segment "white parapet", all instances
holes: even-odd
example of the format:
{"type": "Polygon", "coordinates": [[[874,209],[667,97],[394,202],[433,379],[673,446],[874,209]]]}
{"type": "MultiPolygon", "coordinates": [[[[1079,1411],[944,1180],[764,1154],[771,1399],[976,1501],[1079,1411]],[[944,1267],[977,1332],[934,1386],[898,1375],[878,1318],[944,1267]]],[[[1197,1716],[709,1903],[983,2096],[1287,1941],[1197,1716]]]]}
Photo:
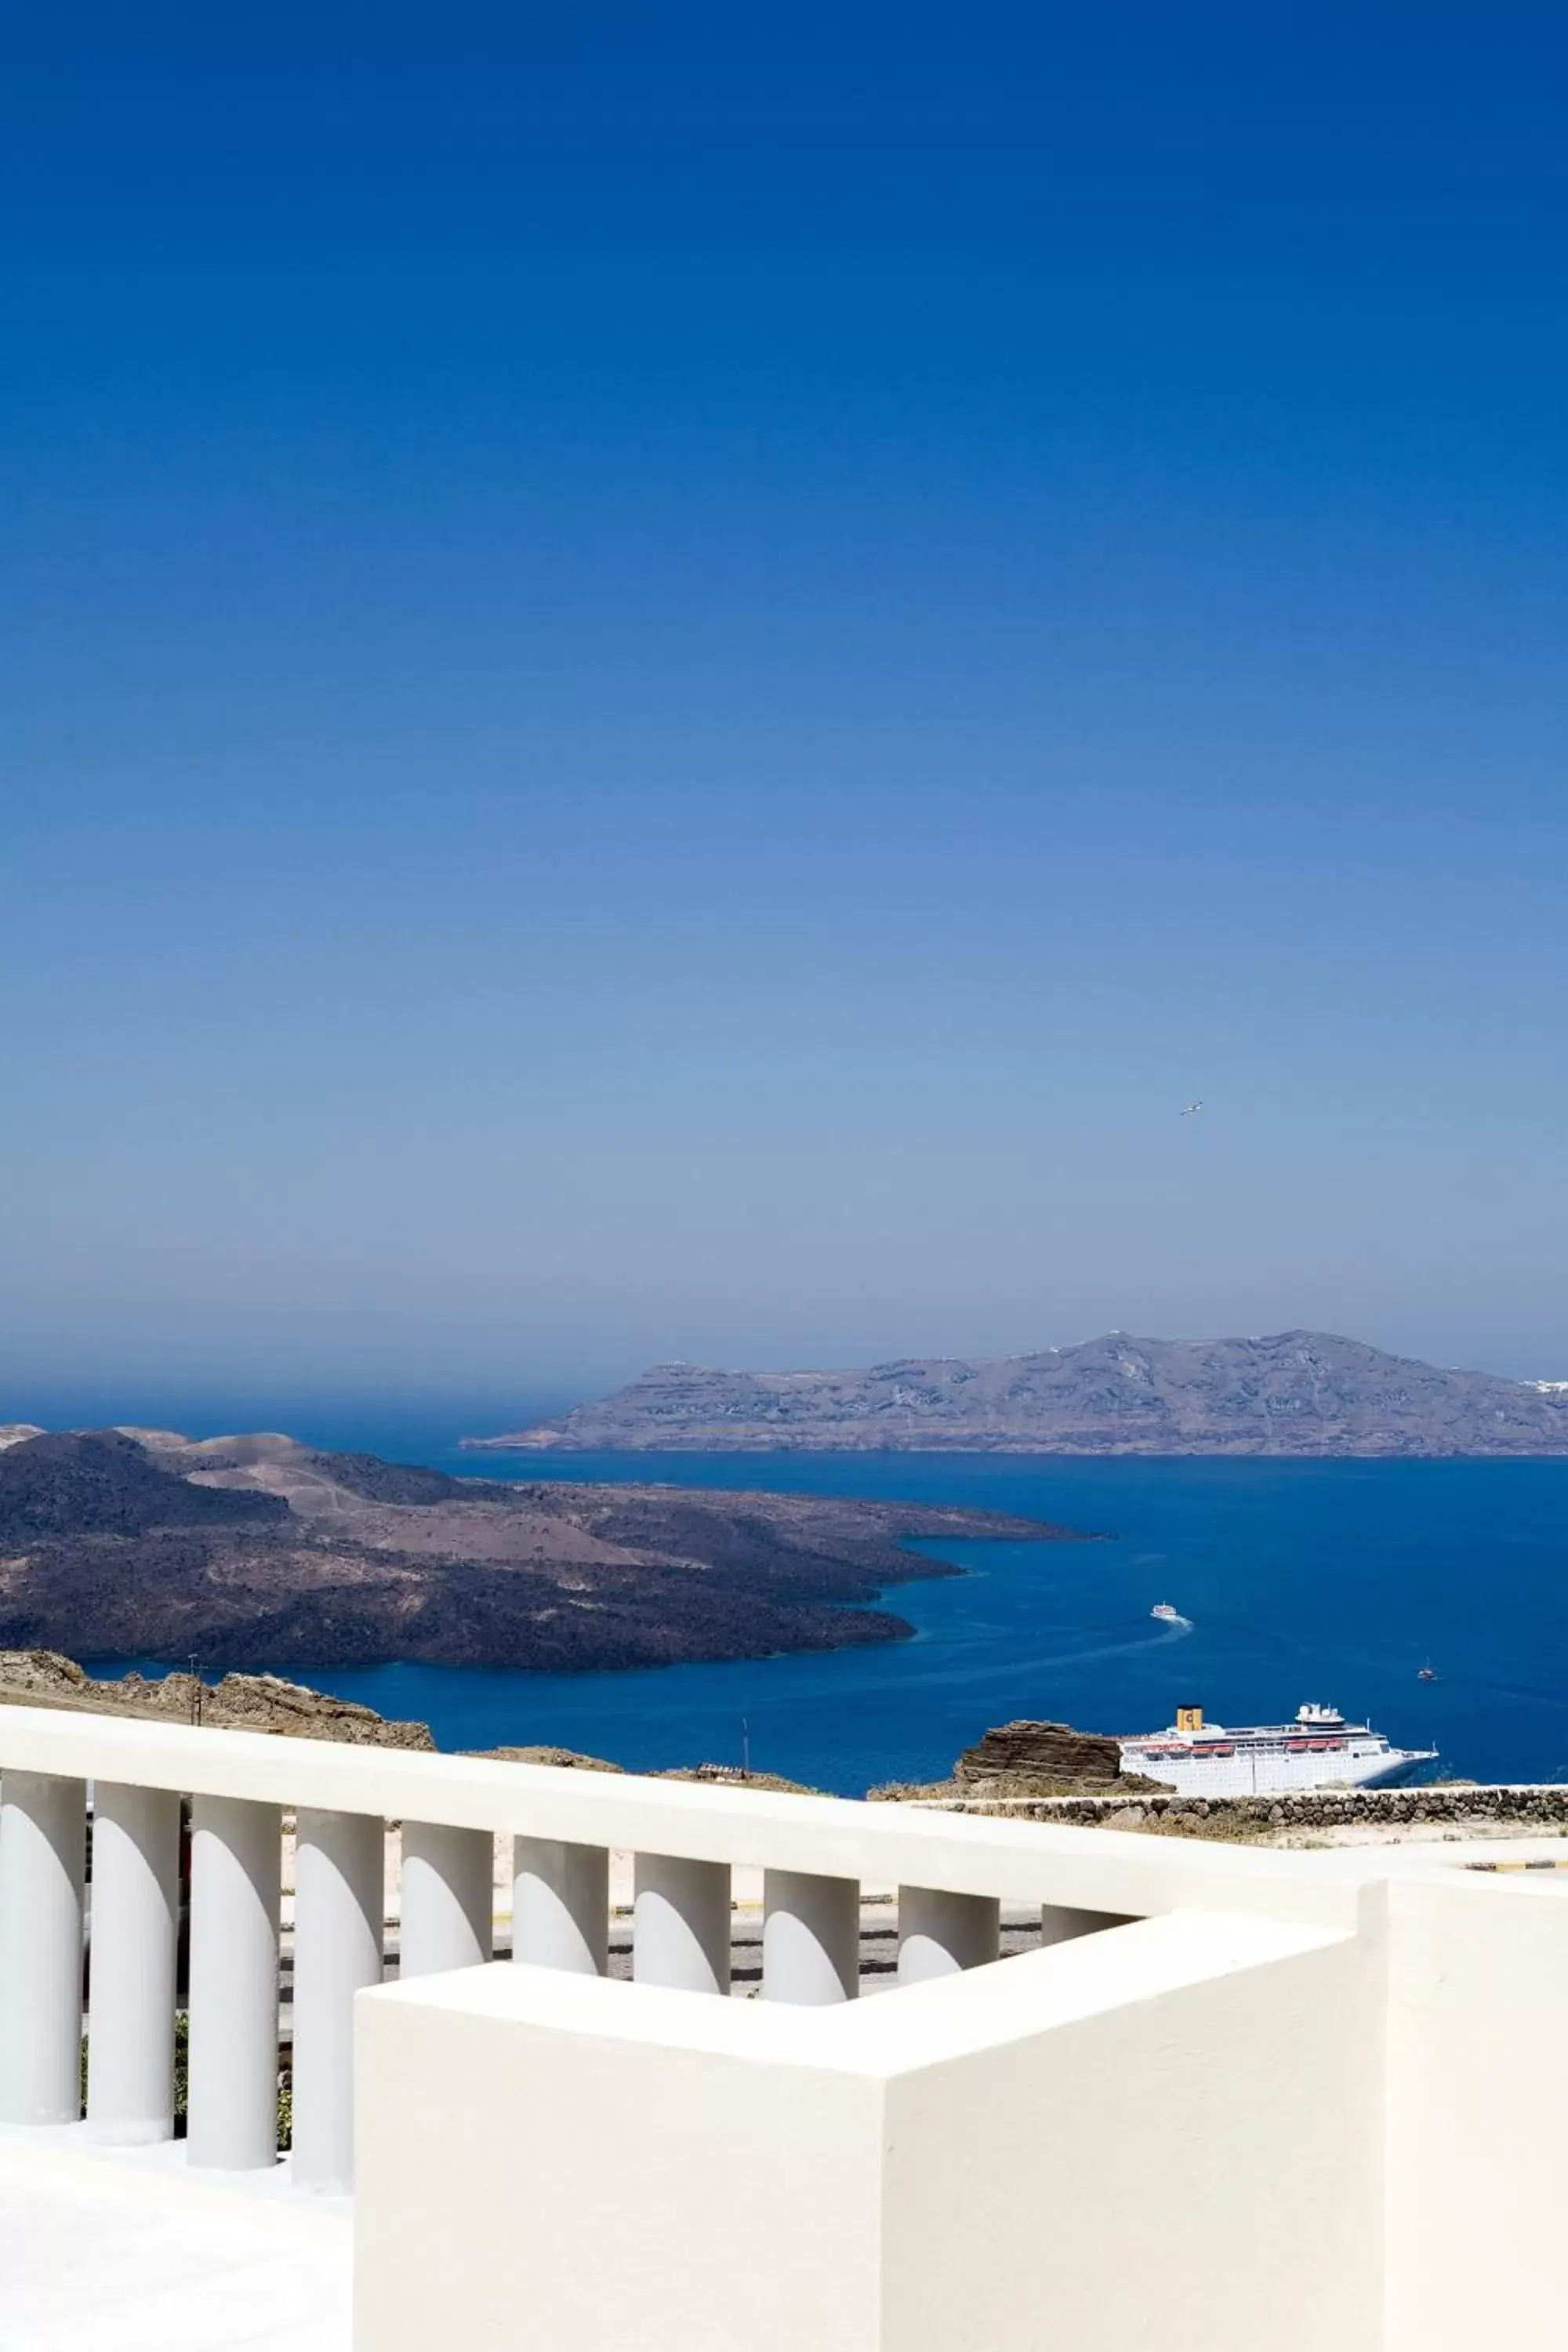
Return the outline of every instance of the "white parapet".
{"type": "Polygon", "coordinates": [[[0,1782],[0,2122],[56,2125],[79,2119],[80,2105],[86,1793],[84,1780],[6,1769],[0,1782]]]}
{"type": "Polygon", "coordinates": [[[279,1923],[280,1900],[281,1814],[279,1805],[199,1795],[194,1802],[188,2082],[188,2160],[194,2167],[239,2170],[270,2167],[278,2156],[279,1923]]]}
{"type": "Polygon", "coordinates": [[[174,1793],[100,1780],[95,1784],[90,1915],[90,2034],[87,2115],[95,2139],[131,2145],[166,2139],[173,2134],[180,1816],[179,1799],[174,1793]]]}
{"type": "Polygon", "coordinates": [[[910,1805],[864,1802],[417,1752],[0,1705],[0,1771],[108,1780],[194,1796],[377,1815],[388,1820],[520,1835],[721,1865],[750,1865],[856,1879],[866,1886],[920,1885],[1016,1905],[1048,1903],[1141,1917],[1185,1905],[1341,1927],[1354,1917],[1353,1881],[1301,1855],[1021,1821],[970,1817],[910,1805]]]}
{"type": "Polygon", "coordinates": [[[1469,2352],[1492,2344],[1511,2352],[1561,2352],[1568,2340],[1568,2298],[1561,2252],[1568,2179],[1568,1871],[1544,1869],[1540,1875],[1413,1873],[1374,1891],[1373,1905],[1386,1908],[1389,1948],[1385,2204],[1388,2299],[1386,2352],[1469,2352]]]}
{"type": "Polygon", "coordinates": [[[379,1990],[361,1998],[355,2341],[360,2352],[426,2352],[433,2344],[511,2341],[523,2282],[530,2341],[583,2352],[992,2352],[1007,2344],[1142,2352],[1168,2328],[1216,2352],[1258,2352],[1294,2309],[1342,2352],[1376,2352],[1379,2299],[1376,2091],[1378,1971],[1353,1938],[1266,1923],[1184,1914],[869,2001],[820,2008],[673,1999],[667,1991],[497,1967],[379,1990]]]}

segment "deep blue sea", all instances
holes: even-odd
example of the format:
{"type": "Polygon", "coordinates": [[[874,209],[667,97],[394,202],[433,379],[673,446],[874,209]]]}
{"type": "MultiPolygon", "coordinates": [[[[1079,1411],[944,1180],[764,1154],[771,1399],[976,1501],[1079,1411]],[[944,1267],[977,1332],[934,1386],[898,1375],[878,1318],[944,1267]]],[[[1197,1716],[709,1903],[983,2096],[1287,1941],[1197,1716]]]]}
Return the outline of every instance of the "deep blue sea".
{"type": "Polygon", "coordinates": [[[573,1676],[407,1664],[332,1672],[279,1658],[277,1668],[392,1715],[426,1720],[444,1748],[551,1741],[645,1769],[700,1761],[739,1762],[747,1738],[752,1766],[847,1794],[888,1780],[937,1778],[987,1727],[1018,1717],[1056,1717],[1091,1729],[1129,1733],[1164,1725],[1189,1700],[1234,1723],[1276,1718],[1313,1699],[1363,1716],[1399,1746],[1437,1746],[1443,1771],[1481,1779],[1568,1780],[1568,1461],[1381,1463],[851,1454],[477,1456],[403,1438],[378,1450],[486,1476],[637,1481],[840,1493],[990,1507],[1103,1534],[1097,1544],[975,1543],[928,1546],[968,1571],[954,1579],[889,1588],[886,1604],[917,1627],[912,1642],[800,1657],[573,1676]],[[1189,1633],[1155,1625],[1149,1609],[1166,1599],[1194,1622],[1189,1633]]]}

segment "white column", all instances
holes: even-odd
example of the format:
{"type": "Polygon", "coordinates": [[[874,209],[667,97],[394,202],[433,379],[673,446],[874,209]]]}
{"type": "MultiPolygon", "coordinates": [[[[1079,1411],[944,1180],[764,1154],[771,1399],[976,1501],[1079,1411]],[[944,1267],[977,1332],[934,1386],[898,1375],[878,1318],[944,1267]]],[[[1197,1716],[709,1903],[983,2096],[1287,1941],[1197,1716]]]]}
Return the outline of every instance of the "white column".
{"type": "Polygon", "coordinates": [[[238,2169],[268,2168],[277,2161],[279,1947],[281,1816],[277,1805],[199,1796],[193,1803],[187,2162],[194,2167],[238,2169]]]}
{"type": "Polygon", "coordinates": [[[298,2187],[346,2192],[352,2186],[353,2164],[353,1999],[357,1990],[383,1980],[384,1824],[379,1817],[301,1809],[298,1814],[294,1957],[292,2113],[292,2178],[298,2187]]]}
{"type": "Polygon", "coordinates": [[[855,1998],[858,1995],[860,1904],[859,1885],[856,1880],[768,1868],[763,1880],[763,1998],[805,2005],[826,2005],[855,1998]]]}
{"type": "Polygon", "coordinates": [[[494,1841],[490,1832],[406,1821],[403,1825],[398,1974],[404,1979],[487,1963],[492,1952],[494,1841]]]}
{"type": "Polygon", "coordinates": [[[669,1856],[638,1853],[635,1860],[633,1974],[637,1981],[705,1992],[729,1993],[730,1984],[731,1897],[728,1865],[669,1856]]]}
{"type": "Polygon", "coordinates": [[[580,1973],[606,1975],[608,1963],[608,1853],[605,1849],[569,1843],[519,1836],[513,1842],[513,1960],[580,1973]]]}
{"type": "Polygon", "coordinates": [[[90,1956],[88,2117],[94,2138],[121,2145],[163,2140],[172,2137],[176,1986],[180,1799],[172,1792],[99,1780],[95,1783],[89,1924],[90,1956]]]}
{"type": "Polygon", "coordinates": [[[0,1782],[0,2121],[20,2124],[70,2124],[79,2119],[86,1792],[84,1781],[7,1769],[0,1782]]]}
{"type": "Polygon", "coordinates": [[[908,1885],[899,1889],[899,1936],[898,1980],[903,1984],[917,1983],[996,1960],[999,1955],[1000,1905],[996,1899],[908,1885]]]}
{"type": "Polygon", "coordinates": [[[1127,1924],[1129,1916],[1050,1904],[1042,1905],[1040,1942],[1047,1946],[1127,1924]]]}

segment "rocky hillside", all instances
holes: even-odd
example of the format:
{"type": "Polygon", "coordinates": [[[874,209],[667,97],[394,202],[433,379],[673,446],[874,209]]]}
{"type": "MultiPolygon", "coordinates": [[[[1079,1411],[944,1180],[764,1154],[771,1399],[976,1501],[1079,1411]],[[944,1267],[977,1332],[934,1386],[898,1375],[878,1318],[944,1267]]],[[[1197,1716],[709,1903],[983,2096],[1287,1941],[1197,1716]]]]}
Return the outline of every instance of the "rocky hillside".
{"type": "Polygon", "coordinates": [[[0,1705],[26,1705],[79,1712],[108,1713],[144,1719],[201,1724],[208,1728],[240,1729],[365,1745],[429,1750],[436,1745],[426,1724],[383,1717],[373,1710],[268,1674],[228,1674],[213,1687],[203,1683],[198,1696],[195,1678],[184,1672],[150,1679],[133,1672],[122,1679],[94,1678],[72,1659],[47,1650],[0,1651],[0,1705]]]}
{"type": "Polygon", "coordinates": [[[120,1432],[42,1434],[15,1444],[0,1454],[0,1546],[9,1549],[35,1538],[60,1536],[139,1536],[158,1528],[277,1525],[289,1517],[288,1504],[276,1495],[257,1491],[231,1491],[170,1477],[140,1444],[120,1432]]]}
{"type": "Polygon", "coordinates": [[[1441,1369],[1331,1335],[1295,1330],[1272,1337],[1189,1342],[1110,1336],[1077,1346],[998,1360],[903,1360],[858,1370],[752,1373],[668,1364],[646,1372],[625,1389],[553,1422],[498,1438],[466,1441],[476,1448],[962,1450],[1048,1453],[1412,1456],[1568,1454],[1568,1395],[1483,1372],[1441,1369]]]}
{"type": "Polygon", "coordinates": [[[886,1584],[952,1572],[941,1562],[903,1549],[906,1538],[1059,1537],[1065,1531],[984,1511],[802,1496],[453,1478],[433,1470],[315,1451],[286,1436],[263,1433],[192,1443],[175,1433],[116,1431],[31,1436],[0,1450],[0,1646],[97,1656],[132,1656],[228,1668],[368,1664],[395,1659],[569,1670],[763,1655],[900,1639],[909,1628],[872,1605],[886,1584]]]}

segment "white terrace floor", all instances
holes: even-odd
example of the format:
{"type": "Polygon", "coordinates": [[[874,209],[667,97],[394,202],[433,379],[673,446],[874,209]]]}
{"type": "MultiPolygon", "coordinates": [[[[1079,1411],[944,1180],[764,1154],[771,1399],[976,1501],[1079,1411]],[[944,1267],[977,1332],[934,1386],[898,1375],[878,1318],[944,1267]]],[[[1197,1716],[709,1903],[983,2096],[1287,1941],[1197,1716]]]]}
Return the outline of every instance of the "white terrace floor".
{"type": "Polygon", "coordinates": [[[0,2131],[0,2352],[351,2352],[351,2220],[348,2200],[302,2199],[289,2191],[284,2166],[259,2187],[185,2173],[180,2147],[120,2152],[89,2151],[72,2134],[0,2131]]]}

